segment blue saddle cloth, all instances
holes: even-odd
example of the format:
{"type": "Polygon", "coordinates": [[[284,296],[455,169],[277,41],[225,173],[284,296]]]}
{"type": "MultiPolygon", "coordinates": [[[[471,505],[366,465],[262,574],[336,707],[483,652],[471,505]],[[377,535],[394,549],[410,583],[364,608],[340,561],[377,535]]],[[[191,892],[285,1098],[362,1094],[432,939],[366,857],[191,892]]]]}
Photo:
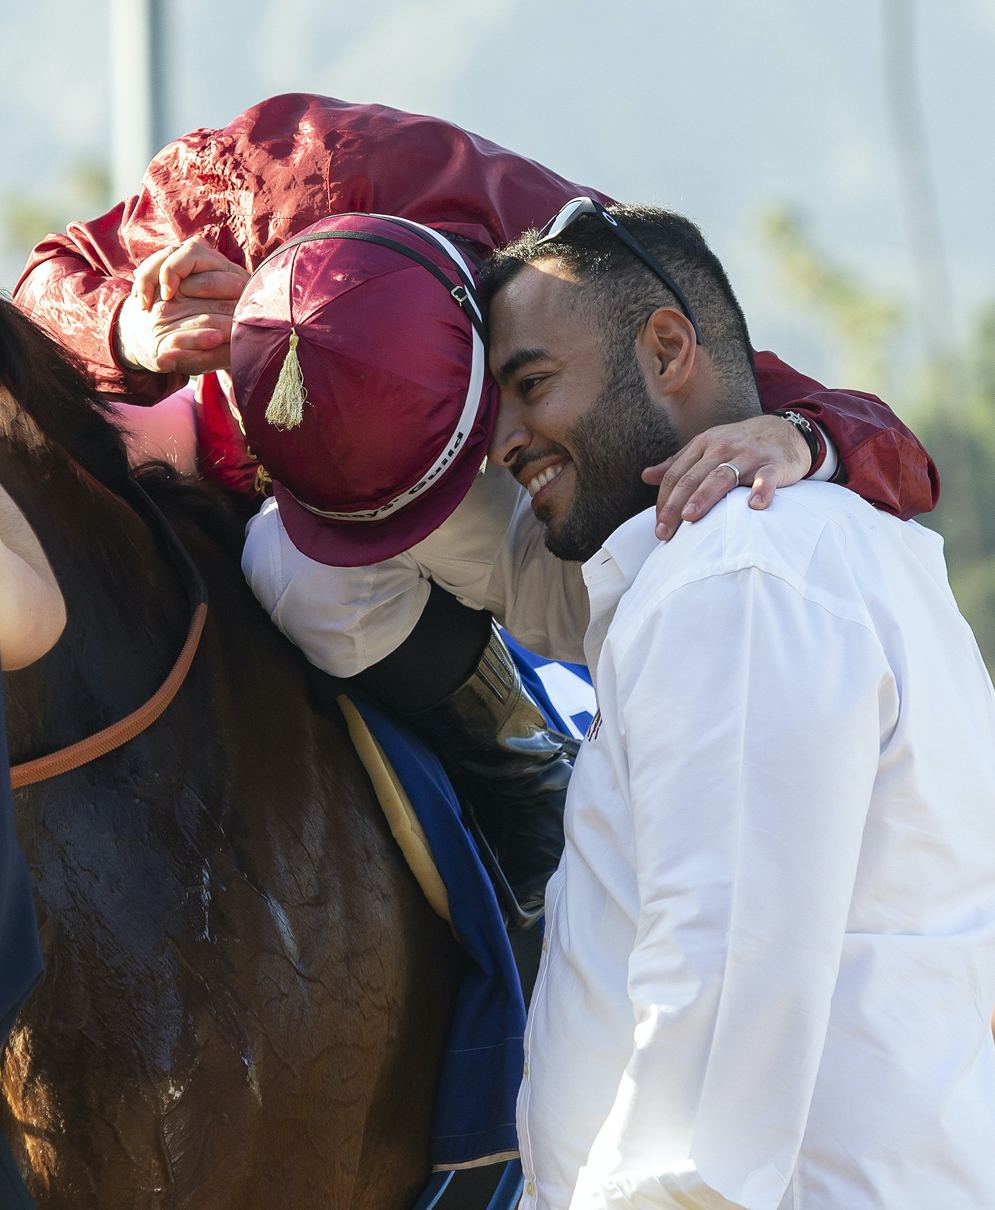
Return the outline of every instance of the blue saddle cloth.
{"type": "MultiPolygon", "coordinates": [[[[439,1171],[518,1152],[514,1109],[523,1071],[525,1010],[519,977],[496,897],[449,781],[437,757],[407,726],[364,701],[351,698],[400,778],[419,817],[446,888],[454,930],[470,962],[459,992],[435,1105],[432,1134],[432,1166],[439,1171]]],[[[584,735],[586,709],[571,709],[588,703],[585,688],[594,698],[586,668],[544,660],[519,647],[506,635],[526,687],[553,726],[567,734],[584,735]],[[578,682],[574,688],[564,675],[578,682]]]]}
{"type": "Polygon", "coordinates": [[[503,637],[518,667],[523,683],[552,726],[562,733],[582,740],[597,710],[596,699],[590,674],[587,666],[556,661],[537,655],[519,644],[505,631],[503,637]]]}

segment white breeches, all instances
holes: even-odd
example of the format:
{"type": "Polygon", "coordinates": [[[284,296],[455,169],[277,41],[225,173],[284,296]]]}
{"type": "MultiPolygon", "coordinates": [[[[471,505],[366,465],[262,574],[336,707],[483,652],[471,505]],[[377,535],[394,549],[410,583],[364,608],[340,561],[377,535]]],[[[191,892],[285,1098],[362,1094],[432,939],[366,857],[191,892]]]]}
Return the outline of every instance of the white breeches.
{"type": "MultiPolygon", "coordinates": [[[[388,655],[410,634],[425,607],[432,580],[471,608],[490,610],[518,641],[540,655],[569,662],[584,663],[583,638],[587,626],[588,604],[579,564],[559,561],[544,548],[543,528],[532,513],[528,495],[506,471],[486,463],[462,503],[435,532],[403,554],[369,567],[344,568],[328,566],[305,557],[291,542],[281,522],[277,502],[271,498],[248,524],[242,567],[251,588],[279,628],[302,650],[312,664],[336,676],[351,677],[388,655]]],[[[133,467],[149,459],[163,459],[185,473],[197,473],[197,425],[193,384],[150,407],[113,404],[133,467]]]]}
{"type": "Polygon", "coordinates": [[[528,495],[505,470],[487,463],[456,511],[430,536],[401,555],[371,566],[351,568],[331,567],[307,558],[290,542],[273,499],[249,522],[242,566],[252,590],[276,624],[317,667],[339,677],[351,677],[390,654],[411,633],[426,603],[431,580],[474,609],[489,609],[520,643],[541,655],[570,662],[584,662],[583,640],[588,618],[587,596],[578,563],[565,563],[550,555],[543,544],[543,527],[533,516],[528,495]]]}

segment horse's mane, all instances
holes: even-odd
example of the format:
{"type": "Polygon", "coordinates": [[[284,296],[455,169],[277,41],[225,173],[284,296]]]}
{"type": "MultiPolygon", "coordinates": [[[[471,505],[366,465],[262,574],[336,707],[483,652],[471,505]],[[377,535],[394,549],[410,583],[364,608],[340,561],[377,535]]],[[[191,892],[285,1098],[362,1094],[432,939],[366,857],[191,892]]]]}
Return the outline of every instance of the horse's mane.
{"type": "Polygon", "coordinates": [[[172,514],[179,510],[238,559],[245,519],[227,492],[181,475],[165,462],[150,462],[131,472],[122,433],[110,418],[110,406],[99,398],[83,361],[26,316],[11,300],[0,296],[0,382],[35,423],[50,444],[56,445],[103,486],[119,494],[131,473],[158,505],[172,514]]]}
{"type": "Polygon", "coordinates": [[[6,298],[0,298],[0,380],[23,410],[32,418],[48,440],[56,443],[87,472],[112,491],[120,491],[128,475],[128,459],[122,436],[108,418],[109,406],[97,398],[92,382],[81,359],[50,336],[6,298]]]}

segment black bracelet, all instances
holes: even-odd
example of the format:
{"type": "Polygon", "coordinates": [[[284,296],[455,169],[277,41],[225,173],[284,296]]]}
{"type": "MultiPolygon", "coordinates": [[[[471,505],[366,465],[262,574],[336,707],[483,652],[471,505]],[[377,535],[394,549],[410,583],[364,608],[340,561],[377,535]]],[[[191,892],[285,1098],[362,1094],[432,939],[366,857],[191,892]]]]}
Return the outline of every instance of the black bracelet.
{"type": "Polygon", "coordinates": [[[822,451],[822,446],[818,436],[811,422],[804,415],[792,410],[772,410],[766,414],[779,416],[785,419],[799,431],[805,440],[810,450],[811,460],[810,473],[822,451]]]}

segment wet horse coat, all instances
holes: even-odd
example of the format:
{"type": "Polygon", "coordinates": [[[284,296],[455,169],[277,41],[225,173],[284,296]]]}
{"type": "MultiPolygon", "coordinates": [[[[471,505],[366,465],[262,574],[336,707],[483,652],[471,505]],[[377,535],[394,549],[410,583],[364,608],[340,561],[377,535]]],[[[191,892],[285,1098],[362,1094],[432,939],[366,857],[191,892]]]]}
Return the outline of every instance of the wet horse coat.
{"type": "MultiPolygon", "coordinates": [[[[40,1207],[181,1207],[240,1210],[277,1205],[363,1210],[409,1207],[427,1178],[430,1112],[460,964],[451,934],[426,904],[390,836],[368,782],[342,730],[308,705],[301,656],[271,625],[242,580],[222,511],[200,494],[160,486],[157,497],[208,584],[212,612],[188,679],[166,714],[134,741],[92,764],[15,794],[18,831],[31,868],[48,971],[21,1014],[3,1062],[4,1130],[40,1207]]],[[[38,387],[29,398],[0,389],[0,479],[37,531],[65,594],[69,621],[63,638],[45,661],[5,678],[12,762],[31,759],[97,731],[142,704],[159,687],[182,644],[189,619],[182,583],[140,518],[111,490],[126,466],[117,436],[96,408],[38,387]]]]}

